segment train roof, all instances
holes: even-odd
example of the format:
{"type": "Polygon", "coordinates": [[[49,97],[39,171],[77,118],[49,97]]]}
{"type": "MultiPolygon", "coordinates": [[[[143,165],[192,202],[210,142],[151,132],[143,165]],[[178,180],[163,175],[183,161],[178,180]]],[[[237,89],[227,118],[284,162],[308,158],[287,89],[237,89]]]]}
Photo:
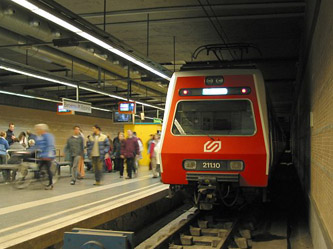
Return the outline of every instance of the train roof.
{"type": "Polygon", "coordinates": [[[198,70],[194,70],[175,72],[172,77],[177,77],[196,76],[205,76],[224,75],[255,75],[262,78],[262,74],[260,70],[256,69],[242,68],[237,68],[233,69],[210,69],[198,70]]]}

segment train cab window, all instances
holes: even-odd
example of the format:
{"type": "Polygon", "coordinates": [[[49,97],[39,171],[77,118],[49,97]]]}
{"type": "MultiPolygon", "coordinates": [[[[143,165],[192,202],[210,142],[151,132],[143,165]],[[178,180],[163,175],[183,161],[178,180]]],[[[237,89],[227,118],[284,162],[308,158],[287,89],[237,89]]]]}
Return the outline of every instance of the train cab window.
{"type": "Polygon", "coordinates": [[[200,101],[182,101],[178,103],[172,130],[173,135],[234,135],[239,136],[246,135],[244,136],[254,135],[256,129],[254,116],[251,102],[248,100],[204,100],[200,101]]]}

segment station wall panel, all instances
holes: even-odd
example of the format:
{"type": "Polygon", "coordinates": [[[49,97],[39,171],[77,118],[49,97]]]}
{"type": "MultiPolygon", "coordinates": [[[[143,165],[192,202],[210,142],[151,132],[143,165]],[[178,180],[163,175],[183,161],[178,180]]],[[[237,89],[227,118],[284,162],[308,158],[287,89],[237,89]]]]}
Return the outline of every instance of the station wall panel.
{"type": "Polygon", "coordinates": [[[77,115],[57,115],[56,112],[15,107],[0,105],[0,130],[5,131],[8,129],[8,123],[15,123],[15,129],[14,133],[17,138],[21,131],[34,130],[34,125],[40,123],[44,123],[48,125],[51,133],[55,136],[56,148],[63,152],[63,149],[68,138],[72,133],[74,125],[79,125],[82,129],[85,137],[92,133],[92,125],[97,124],[101,127],[104,134],[109,135],[113,139],[119,131],[123,131],[123,125],[119,124],[114,124],[111,118],[111,114],[109,119],[77,115]]]}
{"type": "Polygon", "coordinates": [[[160,124],[126,124],[128,125],[124,125],[124,132],[126,137],[127,135],[127,130],[131,130],[136,132],[138,137],[142,140],[143,144],[142,158],[139,162],[140,165],[148,166],[150,162],[149,153],[148,155],[147,146],[148,142],[150,138],[150,134],[156,134],[157,132],[162,130],[162,125],[160,124]]]}

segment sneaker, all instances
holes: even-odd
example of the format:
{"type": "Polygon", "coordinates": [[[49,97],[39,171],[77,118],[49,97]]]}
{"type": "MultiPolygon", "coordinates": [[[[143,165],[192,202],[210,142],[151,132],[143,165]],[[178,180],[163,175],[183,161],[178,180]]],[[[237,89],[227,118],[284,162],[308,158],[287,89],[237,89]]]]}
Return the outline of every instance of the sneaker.
{"type": "Polygon", "coordinates": [[[97,181],[92,185],[99,186],[101,185],[101,182],[97,181]]]}
{"type": "Polygon", "coordinates": [[[75,185],[75,181],[73,179],[70,183],[71,185],[75,185]]]}
{"type": "Polygon", "coordinates": [[[158,178],[158,176],[154,176],[151,178],[158,178]]]}
{"type": "Polygon", "coordinates": [[[45,190],[52,190],[53,188],[53,184],[47,186],[46,185],[45,190]]]}
{"type": "Polygon", "coordinates": [[[121,178],[123,178],[122,174],[120,177],[121,178]]]}
{"type": "Polygon", "coordinates": [[[126,179],[131,179],[133,178],[128,176],[126,177],[124,178],[126,179]]]}

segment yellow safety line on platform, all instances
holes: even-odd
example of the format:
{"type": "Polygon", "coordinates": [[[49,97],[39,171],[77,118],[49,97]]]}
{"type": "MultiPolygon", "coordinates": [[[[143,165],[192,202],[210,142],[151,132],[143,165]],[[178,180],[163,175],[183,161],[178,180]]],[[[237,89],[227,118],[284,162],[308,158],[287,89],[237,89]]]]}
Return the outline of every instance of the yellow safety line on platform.
{"type": "Polygon", "coordinates": [[[60,201],[73,198],[84,195],[96,192],[103,190],[109,189],[125,185],[130,184],[134,182],[142,181],[148,178],[151,178],[151,176],[145,176],[137,179],[133,179],[129,181],[125,181],[107,185],[103,186],[100,186],[89,189],[79,191],[62,195],[57,196],[29,202],[15,205],[6,207],[0,209],[0,215],[1,215],[18,211],[25,209],[34,207],[59,201],[60,201]]]}
{"type": "Polygon", "coordinates": [[[107,198],[97,201],[72,208],[64,210],[59,212],[53,213],[50,215],[41,217],[37,219],[32,220],[22,223],[9,227],[0,230],[0,234],[1,234],[8,231],[16,229],[38,222],[45,220],[64,214],[68,212],[72,212],[89,206],[96,205],[103,202],[112,200],[135,192],[139,192],[142,190],[154,187],[154,186],[161,185],[160,183],[156,183],[151,185],[134,190],[130,191],[107,198]]]}
{"type": "MultiPolygon", "coordinates": [[[[70,226],[85,220],[94,216],[96,216],[109,211],[123,206],[129,203],[128,196],[118,199],[118,202],[116,203],[109,202],[102,205],[79,212],[72,215],[70,221],[67,216],[57,219],[53,221],[49,222],[12,234],[5,236],[0,239],[0,248],[7,248],[41,236],[52,232],[62,228],[70,226]]],[[[170,187],[167,185],[163,185],[150,189],[147,191],[143,191],[131,196],[130,203],[148,196],[167,190],[170,187]]]]}

